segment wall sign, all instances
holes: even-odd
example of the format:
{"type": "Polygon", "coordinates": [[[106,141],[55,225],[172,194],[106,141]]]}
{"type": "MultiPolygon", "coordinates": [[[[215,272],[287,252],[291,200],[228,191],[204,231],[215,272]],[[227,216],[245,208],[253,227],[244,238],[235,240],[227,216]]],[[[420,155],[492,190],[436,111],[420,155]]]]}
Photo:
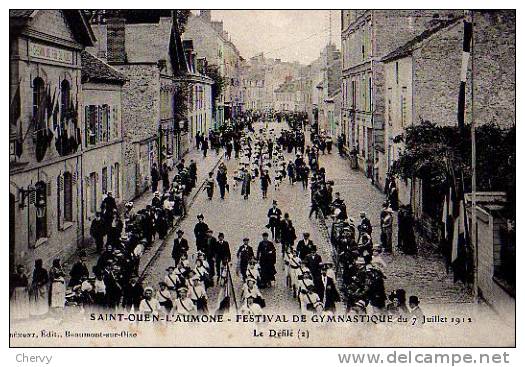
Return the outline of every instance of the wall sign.
{"type": "Polygon", "coordinates": [[[73,52],[68,50],[60,49],[55,47],[34,43],[31,42],[29,45],[29,56],[42,59],[63,63],[69,64],[73,64],[73,52]]]}

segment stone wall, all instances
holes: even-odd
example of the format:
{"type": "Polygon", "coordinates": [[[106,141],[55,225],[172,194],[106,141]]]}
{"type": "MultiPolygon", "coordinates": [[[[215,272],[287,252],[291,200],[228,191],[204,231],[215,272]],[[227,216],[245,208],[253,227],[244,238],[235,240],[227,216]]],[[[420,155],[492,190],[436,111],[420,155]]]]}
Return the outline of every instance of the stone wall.
{"type": "MultiPolygon", "coordinates": [[[[149,164],[145,161],[147,157],[139,155],[139,143],[150,140],[158,134],[160,103],[160,73],[156,64],[129,64],[114,66],[127,77],[128,81],[123,87],[122,108],[122,118],[124,143],[123,154],[123,200],[130,200],[141,193],[146,175],[149,176],[149,164]],[[138,173],[137,169],[141,163],[147,168],[138,173]]],[[[156,148],[153,153],[157,157],[156,148]]]]}
{"type": "MultiPolygon", "coordinates": [[[[514,318],[515,298],[510,295],[498,284],[494,281],[494,267],[499,255],[494,249],[501,244],[499,234],[500,227],[505,224],[499,219],[487,211],[478,207],[477,215],[478,221],[478,288],[480,289],[482,298],[500,315],[510,324],[514,324],[514,318]]],[[[471,210],[470,207],[467,211],[469,219],[471,218],[471,210]]]]}
{"type": "Polygon", "coordinates": [[[472,56],[474,64],[474,113],[477,124],[494,123],[503,127],[508,127],[515,124],[515,111],[516,97],[515,93],[516,63],[516,15],[515,10],[502,10],[498,11],[475,12],[473,28],[473,49],[472,56]]]}

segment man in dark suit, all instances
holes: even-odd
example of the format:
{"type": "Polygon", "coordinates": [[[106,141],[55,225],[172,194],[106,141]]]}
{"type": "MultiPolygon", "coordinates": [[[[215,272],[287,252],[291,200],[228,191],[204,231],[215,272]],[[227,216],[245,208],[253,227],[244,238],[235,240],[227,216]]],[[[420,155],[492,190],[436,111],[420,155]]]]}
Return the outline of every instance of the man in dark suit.
{"type": "Polygon", "coordinates": [[[198,214],[200,215],[197,215],[198,222],[195,226],[194,229],[194,233],[196,240],[196,246],[198,251],[202,251],[205,252],[204,250],[206,245],[207,237],[207,232],[209,228],[207,224],[204,222],[204,218],[203,214],[198,214]]]}
{"type": "Polygon", "coordinates": [[[321,301],[324,303],[324,310],[334,313],[336,312],[336,303],[340,301],[341,299],[337,289],[335,281],[332,277],[328,276],[327,272],[330,267],[330,264],[322,264],[321,277],[316,288],[321,301]]]}
{"type": "Polygon", "coordinates": [[[263,288],[271,286],[271,282],[275,280],[275,276],[276,272],[275,268],[276,258],[276,250],[273,242],[268,240],[268,234],[266,231],[263,235],[263,240],[259,244],[257,254],[257,258],[259,262],[261,269],[260,276],[261,274],[261,288],[263,288]]]}
{"type": "Polygon", "coordinates": [[[280,226],[282,211],[277,207],[277,203],[274,199],[273,203],[272,208],[269,209],[267,215],[269,219],[269,222],[267,226],[271,231],[272,233],[272,239],[276,240],[279,224],[280,226]]]}
{"type": "Polygon", "coordinates": [[[177,233],[177,238],[174,239],[174,244],[172,252],[172,258],[174,259],[175,265],[177,265],[183,255],[188,253],[189,248],[188,241],[184,238],[183,237],[184,232],[180,229],[178,229],[176,233],[177,233]]]}
{"type": "Polygon", "coordinates": [[[311,249],[311,251],[306,257],[304,261],[304,262],[306,266],[310,270],[314,280],[314,283],[318,281],[321,277],[321,268],[322,260],[321,256],[317,253],[317,248],[314,244],[311,249]]]}
{"type": "Polygon", "coordinates": [[[221,274],[220,269],[221,271],[221,264],[225,263],[229,263],[231,260],[231,253],[230,248],[228,242],[224,240],[224,234],[219,232],[218,236],[218,240],[216,243],[215,249],[216,273],[217,275],[221,274]]]}
{"type": "Polygon", "coordinates": [[[248,265],[249,261],[253,258],[254,258],[254,253],[253,249],[249,244],[249,239],[247,238],[243,238],[243,243],[239,248],[237,252],[237,256],[239,267],[240,272],[243,278],[244,281],[246,277],[246,272],[248,265]]]}
{"type": "Polygon", "coordinates": [[[297,246],[297,250],[299,258],[303,261],[305,260],[307,255],[311,252],[314,245],[312,240],[310,240],[310,234],[306,232],[304,233],[303,234],[303,239],[298,242],[297,246]]]}

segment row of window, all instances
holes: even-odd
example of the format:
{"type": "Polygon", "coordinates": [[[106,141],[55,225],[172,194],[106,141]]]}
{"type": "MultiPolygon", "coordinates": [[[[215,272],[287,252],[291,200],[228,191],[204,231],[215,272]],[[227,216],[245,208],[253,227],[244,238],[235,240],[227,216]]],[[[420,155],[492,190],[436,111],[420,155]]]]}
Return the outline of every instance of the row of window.
{"type": "Polygon", "coordinates": [[[105,143],[120,138],[121,135],[120,130],[120,120],[118,115],[119,111],[117,106],[103,105],[87,105],[85,108],[85,141],[86,147],[93,146],[101,143],[105,143]]]}
{"type": "Polygon", "coordinates": [[[372,97],[373,87],[371,74],[363,74],[359,81],[359,78],[350,80],[343,78],[342,93],[343,100],[347,108],[354,109],[358,111],[372,112],[373,108],[373,101],[372,97]]]}
{"type": "MultiPolygon", "coordinates": [[[[57,230],[63,230],[65,222],[73,222],[73,188],[76,183],[76,180],[73,174],[69,172],[65,172],[56,178],[56,196],[57,230]]],[[[34,205],[36,209],[35,230],[36,240],[48,237],[48,205],[49,207],[48,197],[51,193],[51,185],[39,180],[35,185],[35,190],[30,199],[30,204],[34,205]]]]}
{"type": "Polygon", "coordinates": [[[373,47],[372,26],[370,22],[366,22],[363,26],[350,34],[342,40],[343,69],[347,68],[362,62],[373,56],[373,47]]]}
{"type": "MultiPolygon", "coordinates": [[[[120,198],[120,163],[116,163],[108,167],[103,167],[101,171],[101,187],[99,188],[98,182],[99,176],[97,172],[92,172],[89,176],[87,184],[87,201],[89,204],[90,213],[94,214],[99,208],[101,201],[101,196],[111,191],[115,198],[120,198]]],[[[65,223],[74,221],[73,198],[73,191],[76,184],[76,175],[69,172],[65,172],[56,179],[56,198],[57,230],[63,230],[65,223]]],[[[48,201],[52,189],[51,185],[39,180],[35,185],[35,190],[31,195],[30,202],[36,209],[35,231],[37,240],[48,237],[48,208],[50,204],[48,201]]]]}

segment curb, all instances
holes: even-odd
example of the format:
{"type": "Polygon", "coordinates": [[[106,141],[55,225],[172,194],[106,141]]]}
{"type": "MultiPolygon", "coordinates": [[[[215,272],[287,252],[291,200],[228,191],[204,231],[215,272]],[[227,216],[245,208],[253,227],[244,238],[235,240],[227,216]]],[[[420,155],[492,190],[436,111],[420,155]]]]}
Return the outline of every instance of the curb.
{"type": "MultiPolygon", "coordinates": [[[[160,243],[157,248],[152,247],[148,249],[148,253],[154,252],[153,254],[146,263],[141,271],[139,269],[139,279],[142,281],[148,275],[148,271],[150,268],[159,257],[161,252],[163,251],[168,243],[167,238],[178,228],[180,224],[187,216],[179,216],[175,221],[171,229],[167,232],[166,236],[160,243]]],[[[203,181],[195,191],[193,195],[190,198],[186,208],[187,210],[191,208],[197,196],[203,189],[206,182],[204,179],[203,181]]],[[[209,172],[215,171],[218,166],[224,159],[223,153],[213,166],[209,172]]]]}

